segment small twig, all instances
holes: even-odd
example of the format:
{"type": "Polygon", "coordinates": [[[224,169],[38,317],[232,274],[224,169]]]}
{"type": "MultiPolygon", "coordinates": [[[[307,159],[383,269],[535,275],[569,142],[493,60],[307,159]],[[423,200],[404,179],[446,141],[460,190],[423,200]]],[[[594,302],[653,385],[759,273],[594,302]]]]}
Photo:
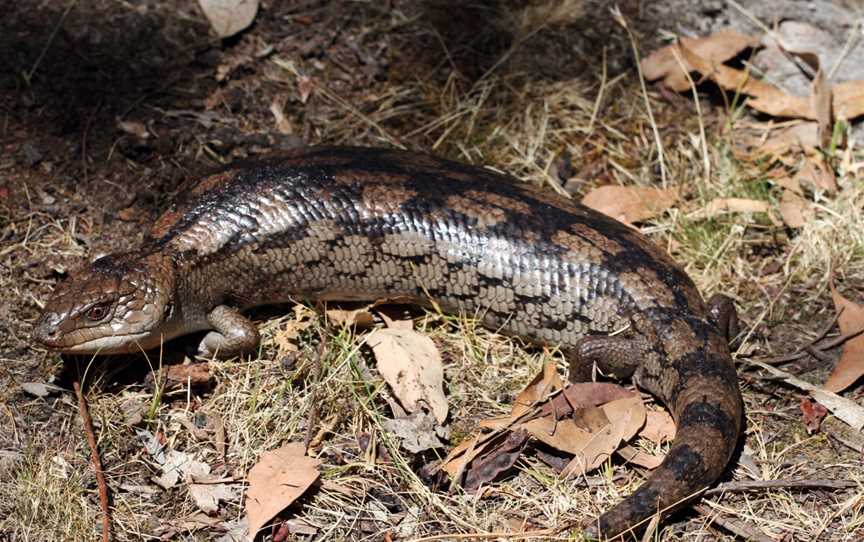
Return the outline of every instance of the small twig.
{"type": "Polygon", "coordinates": [[[713,496],[726,493],[745,492],[754,490],[783,488],[796,489],[817,489],[821,488],[830,489],[845,489],[857,487],[859,484],[851,480],[838,480],[820,479],[798,480],[778,480],[757,480],[735,481],[723,483],[714,488],[708,490],[703,494],[706,496],[713,496]]]}
{"type": "Polygon", "coordinates": [[[304,439],[304,448],[308,453],[308,449],[315,436],[319,413],[319,402],[317,401],[318,385],[322,370],[323,361],[326,356],[328,351],[329,329],[329,321],[326,322],[324,331],[321,334],[321,339],[315,359],[313,363],[311,379],[311,392],[310,397],[311,405],[309,413],[307,417],[307,430],[304,439]]]}
{"type": "Polygon", "coordinates": [[[91,453],[91,459],[96,479],[99,492],[100,505],[102,510],[102,542],[110,542],[111,538],[111,523],[107,484],[105,479],[91,417],[88,409],[86,400],[81,389],[80,383],[77,378],[73,383],[73,388],[78,399],[79,411],[87,438],[88,443],[91,453]]]}
{"type": "Polygon", "coordinates": [[[757,531],[753,528],[741,521],[731,518],[724,517],[704,504],[699,504],[694,506],[694,510],[706,518],[708,524],[714,524],[730,532],[747,540],[752,540],[758,542],[775,542],[775,540],[757,531]]]}
{"type": "Polygon", "coordinates": [[[814,353],[814,351],[821,353],[839,346],[863,333],[864,333],[864,328],[845,334],[839,336],[819,344],[838,320],[842,311],[842,308],[834,317],[829,324],[824,327],[811,342],[795,351],[791,353],[773,357],[765,358],[756,358],[756,360],[770,365],[774,365],[800,359],[808,355],[812,355],[818,359],[822,359],[819,354],[814,353]]]}

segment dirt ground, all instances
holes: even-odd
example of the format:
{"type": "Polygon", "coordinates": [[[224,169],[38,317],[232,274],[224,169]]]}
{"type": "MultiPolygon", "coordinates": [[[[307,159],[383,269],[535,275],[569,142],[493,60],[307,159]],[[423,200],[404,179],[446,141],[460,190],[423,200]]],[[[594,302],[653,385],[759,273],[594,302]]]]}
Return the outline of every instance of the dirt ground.
{"type": "MultiPolygon", "coordinates": [[[[499,168],[535,184],[560,183],[577,197],[602,184],[658,184],[660,170],[630,42],[603,2],[571,3],[573,16],[555,24],[533,25],[523,2],[328,2],[324,1],[264,2],[253,27],[238,37],[218,41],[193,2],[100,0],[16,2],[0,0],[0,405],[0,541],[98,540],[99,501],[75,397],[68,391],[75,364],[30,343],[30,329],[54,284],[90,256],[134,248],[185,180],[226,163],[304,144],[330,143],[403,147],[499,168]],[[34,395],[28,383],[54,383],[63,389],[34,395]]],[[[88,396],[111,493],[115,537],[119,540],[219,540],[244,516],[240,497],[203,517],[182,485],[164,491],[152,482],[155,469],[137,435],[140,429],[162,434],[174,449],[200,454],[225,476],[241,480],[261,452],[321,429],[315,451],[324,462],[326,485],[281,516],[299,520],[288,540],[430,540],[451,533],[451,540],[530,537],[519,532],[584,521],[636,488],[645,472],[617,463],[589,479],[560,481],[545,464],[532,458],[481,498],[426,485],[410,472],[424,462],[403,451],[392,462],[368,462],[362,442],[382,431],[370,408],[388,410],[385,399],[361,395],[353,367],[360,339],[347,329],[321,339],[318,324],[297,339],[301,359],[314,357],[322,340],[329,345],[324,371],[333,379],[329,389],[313,392],[273,338],[294,313],[258,316],[265,340],[260,359],[211,363],[212,387],[159,394],[141,357],[100,361],[88,368],[88,396]],[[192,429],[217,419],[224,427],[223,454],[192,429]],[[323,405],[310,420],[311,403],[323,405]],[[144,417],[128,414],[143,404],[144,417]]],[[[726,480],[804,479],[853,480],[856,487],[743,491],[706,498],[707,515],[688,509],[663,522],[655,540],[732,540],[738,527],[765,540],[864,540],[864,437],[830,415],[814,433],[804,426],[800,404],[808,397],[746,362],[792,352],[809,345],[834,318],[829,279],[849,298],[861,301],[864,255],[860,221],[862,153],[853,140],[837,156],[840,195],[820,204],[812,223],[797,230],[748,213],[699,220],[691,213],[716,197],[748,197],[779,206],[780,189],[769,174],[772,163],[735,154],[736,127],[752,118],[747,112],[727,110],[717,94],[706,90],[699,102],[650,86],[647,91],[664,147],[669,178],[687,193],[677,208],[642,225],[642,229],[680,261],[706,295],[722,291],[735,299],[747,333],[737,353],[748,422],[746,438],[726,480]],[[702,131],[711,174],[702,168],[702,131]]],[[[474,326],[464,319],[443,320],[419,315],[444,356],[452,422],[451,446],[478,420],[495,413],[538,371],[542,354],[474,326]]],[[[742,19],[726,2],[703,2],[696,11],[627,0],[619,6],[637,35],[643,56],[662,43],[665,31],[696,35],[742,19]]],[[[840,36],[852,30],[862,14],[856,3],[782,2],[772,13],[809,13],[840,36]]],[[[840,349],[781,363],[781,369],[818,385],[830,373],[840,349]]],[[[752,16],[770,25],[764,3],[745,3],[752,16]]],[[[843,395],[864,405],[864,389],[859,382],[843,395]]],[[[576,529],[557,534],[558,539],[579,539],[576,529]]],[[[184,356],[167,352],[166,363],[184,356]]]]}

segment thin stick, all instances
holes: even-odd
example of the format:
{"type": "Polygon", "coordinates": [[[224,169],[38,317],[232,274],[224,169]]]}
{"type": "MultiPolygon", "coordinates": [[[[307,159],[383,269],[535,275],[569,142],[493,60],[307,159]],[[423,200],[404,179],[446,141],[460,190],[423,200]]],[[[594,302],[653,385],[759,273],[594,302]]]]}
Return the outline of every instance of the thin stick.
{"type": "Polygon", "coordinates": [[[742,522],[731,518],[726,518],[720,515],[709,507],[705,505],[700,504],[693,507],[701,515],[705,517],[709,525],[714,524],[727,530],[732,533],[745,539],[760,542],[775,542],[773,539],[759,532],[742,522]]]}
{"type": "Polygon", "coordinates": [[[773,480],[756,480],[736,481],[720,484],[716,487],[708,490],[703,494],[706,496],[712,496],[727,493],[744,492],[762,489],[789,488],[794,489],[816,489],[820,488],[833,489],[845,489],[857,487],[860,485],[851,480],[808,479],[804,480],[788,480],[777,479],[773,480]]]}
{"type": "Polygon", "coordinates": [[[81,390],[80,382],[76,379],[73,383],[73,387],[78,400],[79,411],[87,438],[88,443],[91,453],[91,459],[99,491],[100,504],[102,511],[102,542],[111,542],[111,531],[110,527],[111,523],[107,484],[105,479],[100,457],[98,451],[96,438],[86,400],[81,390]]]}

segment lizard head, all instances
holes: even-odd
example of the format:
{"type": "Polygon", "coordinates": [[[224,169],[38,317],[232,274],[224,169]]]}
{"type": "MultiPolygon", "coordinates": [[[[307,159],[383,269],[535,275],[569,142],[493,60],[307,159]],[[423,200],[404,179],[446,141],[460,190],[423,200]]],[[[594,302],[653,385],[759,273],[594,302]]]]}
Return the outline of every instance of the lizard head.
{"type": "Polygon", "coordinates": [[[34,328],[33,338],[44,346],[59,352],[79,354],[104,354],[129,353],[158,346],[162,340],[168,340],[172,322],[176,319],[174,301],[174,267],[169,258],[157,254],[145,255],[113,254],[96,259],[88,266],[74,273],[57,285],[34,328]]]}

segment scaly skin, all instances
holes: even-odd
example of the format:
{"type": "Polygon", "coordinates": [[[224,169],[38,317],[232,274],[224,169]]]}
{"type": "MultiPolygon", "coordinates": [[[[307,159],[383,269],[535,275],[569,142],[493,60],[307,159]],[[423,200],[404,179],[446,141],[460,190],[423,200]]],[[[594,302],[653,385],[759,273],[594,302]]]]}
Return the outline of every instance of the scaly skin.
{"type": "Polygon", "coordinates": [[[295,300],[373,300],[395,298],[427,305],[433,300],[446,311],[479,315],[485,325],[538,343],[559,345],[571,363],[571,379],[586,378],[592,365],[635,382],[667,404],[679,428],[666,460],[635,493],[585,527],[587,535],[606,538],[626,531],[657,512],[674,508],[716,480],[729,460],[741,429],[742,403],[726,338],[716,324],[690,278],[661,250],[632,229],[575,202],[533,188],[490,170],[396,150],[345,148],[307,148],[231,168],[203,179],[156,222],[150,239],[137,251],[104,257],[59,285],[35,329],[35,339],[54,350],[76,353],[120,353],[152,348],[171,338],[200,330],[210,330],[199,347],[202,354],[228,356],[253,349],[259,341],[256,328],[240,311],[259,305],[295,300]],[[627,327],[627,332],[608,338],[607,333],[627,327]]]}

